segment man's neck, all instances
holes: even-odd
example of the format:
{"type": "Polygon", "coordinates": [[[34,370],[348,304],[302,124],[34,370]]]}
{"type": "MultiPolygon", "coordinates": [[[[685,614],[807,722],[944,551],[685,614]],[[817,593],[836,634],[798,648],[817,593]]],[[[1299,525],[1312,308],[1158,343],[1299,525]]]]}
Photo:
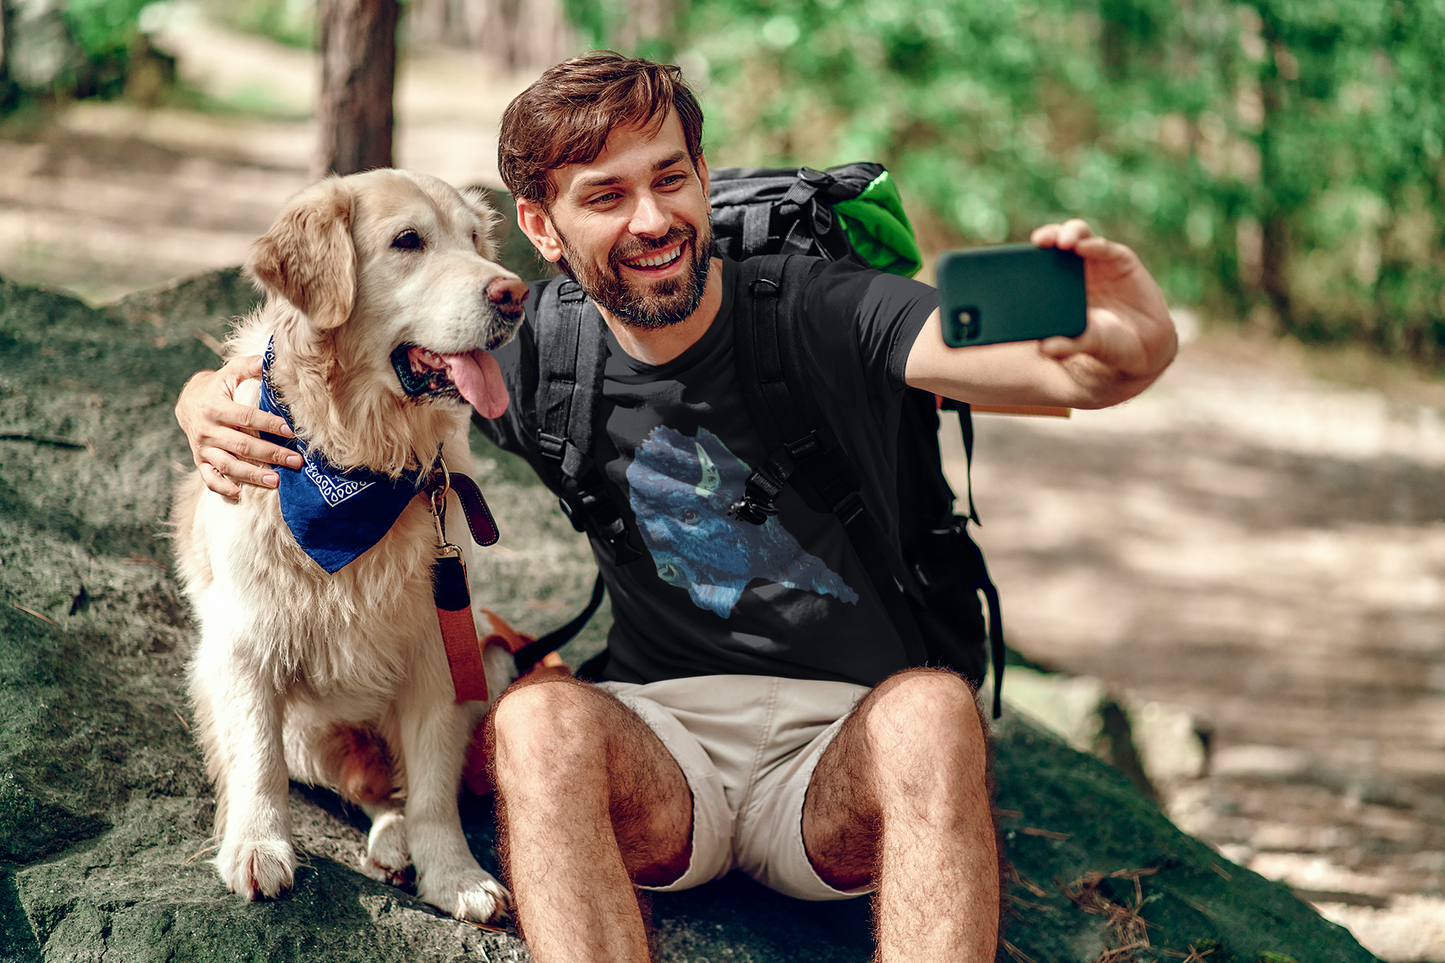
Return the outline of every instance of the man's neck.
{"type": "Polygon", "coordinates": [[[722,297],[722,261],[714,257],[706,280],[703,295],[696,309],[687,317],[678,323],[661,328],[641,328],[626,324],[599,305],[599,311],[621,347],[630,357],[650,365],[660,365],[675,359],[693,345],[707,332],[721,307],[722,297]]]}

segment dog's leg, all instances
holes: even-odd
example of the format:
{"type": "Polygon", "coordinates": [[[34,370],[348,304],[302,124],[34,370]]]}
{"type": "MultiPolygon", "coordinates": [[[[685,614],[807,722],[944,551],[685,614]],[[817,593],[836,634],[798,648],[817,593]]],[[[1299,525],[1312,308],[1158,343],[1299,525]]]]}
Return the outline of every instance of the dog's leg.
{"type": "Polygon", "coordinates": [[[407,779],[405,832],[416,871],[417,895],[459,918],[483,922],[506,910],[510,898],[505,888],[480,867],[471,853],[462,830],[457,802],[464,756],[479,713],[477,705],[406,698],[398,719],[407,779]]]}
{"type": "Polygon", "coordinates": [[[408,846],[404,806],[400,801],[389,800],[361,805],[373,823],[368,834],[366,851],[361,858],[361,871],[370,877],[396,885],[406,885],[413,881],[412,863],[408,846]]]}
{"type": "Polygon", "coordinates": [[[219,757],[211,764],[224,799],[218,805],[218,831],[222,842],[215,863],[227,887],[249,899],[272,897],[293,884],[296,862],[291,836],[287,773],[282,740],[283,699],[256,663],[253,644],[242,638],[217,636],[205,630],[192,673],[193,691],[208,705],[214,730],[206,734],[207,753],[219,757]]]}

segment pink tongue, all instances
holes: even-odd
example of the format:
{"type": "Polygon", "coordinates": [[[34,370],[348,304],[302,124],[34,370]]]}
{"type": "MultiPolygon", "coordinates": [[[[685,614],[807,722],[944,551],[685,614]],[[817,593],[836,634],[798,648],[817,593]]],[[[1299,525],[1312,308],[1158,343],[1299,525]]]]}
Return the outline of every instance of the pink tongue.
{"type": "Polygon", "coordinates": [[[504,413],[509,403],[509,399],[498,364],[492,356],[485,351],[477,350],[464,354],[441,355],[447,366],[449,377],[460,393],[484,418],[496,418],[504,413]]]}

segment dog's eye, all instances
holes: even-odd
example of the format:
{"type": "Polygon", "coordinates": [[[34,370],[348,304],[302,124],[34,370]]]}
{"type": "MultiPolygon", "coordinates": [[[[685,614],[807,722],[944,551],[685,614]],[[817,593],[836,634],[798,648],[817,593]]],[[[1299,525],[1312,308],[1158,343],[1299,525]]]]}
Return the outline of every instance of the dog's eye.
{"type": "Polygon", "coordinates": [[[415,230],[409,229],[402,232],[395,237],[392,243],[393,248],[409,250],[420,250],[425,246],[422,236],[415,230]]]}

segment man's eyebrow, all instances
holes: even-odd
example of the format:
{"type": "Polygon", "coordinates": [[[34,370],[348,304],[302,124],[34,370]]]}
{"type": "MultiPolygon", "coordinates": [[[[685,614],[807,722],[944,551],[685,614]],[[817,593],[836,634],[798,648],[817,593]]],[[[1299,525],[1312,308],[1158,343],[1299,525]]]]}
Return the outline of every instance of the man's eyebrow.
{"type": "MultiPolygon", "coordinates": [[[[609,186],[621,183],[624,179],[619,175],[599,174],[579,178],[573,185],[571,193],[575,194],[601,187],[609,186]]],[[[680,149],[675,152],[657,161],[652,169],[654,173],[664,170],[688,159],[688,152],[684,149],[680,149]]]]}

